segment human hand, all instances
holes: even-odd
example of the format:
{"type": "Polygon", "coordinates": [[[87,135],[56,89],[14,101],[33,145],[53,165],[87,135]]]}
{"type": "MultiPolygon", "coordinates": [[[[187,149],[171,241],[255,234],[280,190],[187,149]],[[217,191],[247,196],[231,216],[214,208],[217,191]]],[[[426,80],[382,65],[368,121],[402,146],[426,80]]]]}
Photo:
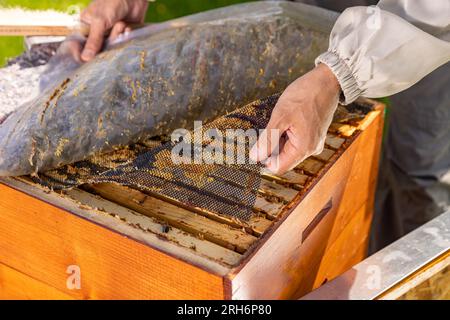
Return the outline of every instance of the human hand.
{"type": "Polygon", "coordinates": [[[327,131],[332,121],[334,113],[337,107],[340,93],[340,86],[335,76],[326,65],[320,64],[314,69],[298,79],[288,86],[277,102],[267,126],[250,152],[250,158],[254,161],[259,161],[265,164],[268,170],[277,174],[282,174],[293,168],[309,156],[322,153],[327,131]]]}
{"type": "Polygon", "coordinates": [[[129,31],[127,23],[143,23],[148,6],[148,0],[94,0],[81,14],[81,21],[90,27],[88,37],[85,46],[81,53],[81,59],[84,61],[91,61],[101,49],[103,45],[105,34],[111,29],[109,38],[113,40],[122,33],[129,31]]]}

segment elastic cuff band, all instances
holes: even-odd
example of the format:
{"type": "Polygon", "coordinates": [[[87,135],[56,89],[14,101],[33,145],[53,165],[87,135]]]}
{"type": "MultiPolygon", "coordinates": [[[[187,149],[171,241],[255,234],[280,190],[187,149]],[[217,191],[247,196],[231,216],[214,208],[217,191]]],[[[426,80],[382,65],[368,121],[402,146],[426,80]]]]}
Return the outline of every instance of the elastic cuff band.
{"type": "Polygon", "coordinates": [[[335,53],[331,52],[325,52],[318,56],[315,61],[316,66],[321,63],[325,64],[329,67],[336,77],[341,87],[343,94],[343,100],[341,97],[340,102],[342,104],[347,105],[355,101],[359,97],[364,93],[359,87],[356,80],[347,64],[335,53]]]}

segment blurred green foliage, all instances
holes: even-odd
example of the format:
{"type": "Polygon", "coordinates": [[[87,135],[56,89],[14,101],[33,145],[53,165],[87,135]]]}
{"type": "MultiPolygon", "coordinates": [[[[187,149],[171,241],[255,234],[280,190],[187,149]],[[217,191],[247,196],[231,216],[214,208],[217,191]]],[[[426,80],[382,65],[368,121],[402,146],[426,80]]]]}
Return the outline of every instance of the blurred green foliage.
{"type": "MultiPolygon", "coordinates": [[[[158,0],[150,4],[146,19],[149,22],[158,22],[198,12],[242,2],[247,2],[251,0],[158,0]]],[[[61,11],[66,11],[72,4],[83,8],[91,1],[87,0],[0,0],[0,7],[19,7],[31,9],[55,9],[61,11]]],[[[22,37],[0,37],[0,66],[4,65],[8,58],[18,55],[24,50],[22,37]]]]}
{"type": "Polygon", "coordinates": [[[66,11],[70,5],[77,5],[83,7],[90,2],[88,0],[0,0],[0,7],[20,7],[29,9],[38,10],[53,9],[61,11],[66,11]]]}
{"type": "Polygon", "coordinates": [[[239,3],[253,1],[251,0],[189,0],[185,1],[175,0],[158,0],[155,2],[150,4],[146,19],[149,22],[159,22],[194,13],[212,9],[225,6],[239,3]]]}

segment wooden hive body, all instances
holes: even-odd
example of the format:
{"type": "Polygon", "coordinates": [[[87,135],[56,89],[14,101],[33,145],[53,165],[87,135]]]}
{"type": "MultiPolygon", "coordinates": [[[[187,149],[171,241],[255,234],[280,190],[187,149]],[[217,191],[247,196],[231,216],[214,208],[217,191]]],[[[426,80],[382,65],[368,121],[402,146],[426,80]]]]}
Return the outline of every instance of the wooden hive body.
{"type": "Polygon", "coordinates": [[[337,276],[365,257],[373,204],[383,124],[383,105],[365,99],[360,103],[365,111],[363,118],[331,125],[326,147],[321,155],[308,159],[292,171],[281,177],[265,175],[254,210],[259,213],[247,223],[180,205],[130,188],[112,184],[88,185],[61,193],[46,190],[24,178],[4,178],[0,180],[0,298],[125,299],[283,299],[297,298],[337,276]],[[80,271],[80,287],[73,286],[73,271],[80,271]]]}

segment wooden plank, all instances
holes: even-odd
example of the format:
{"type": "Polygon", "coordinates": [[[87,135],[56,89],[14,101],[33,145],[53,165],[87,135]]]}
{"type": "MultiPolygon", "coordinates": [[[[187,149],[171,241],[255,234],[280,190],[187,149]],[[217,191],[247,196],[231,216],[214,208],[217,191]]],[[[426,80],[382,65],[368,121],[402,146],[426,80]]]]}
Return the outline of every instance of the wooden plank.
{"type": "Polygon", "coordinates": [[[381,145],[384,123],[381,110],[373,112],[376,116],[363,132],[359,135],[357,140],[352,143],[353,148],[359,149],[355,154],[349,178],[345,187],[346,191],[340,204],[340,211],[333,227],[332,233],[329,240],[333,242],[343,229],[349,222],[355,209],[361,207],[365,202],[369,206],[374,206],[375,189],[377,181],[381,145]]]}
{"type": "Polygon", "coordinates": [[[0,25],[0,36],[66,36],[73,32],[73,29],[63,26],[25,26],[27,25],[21,26],[10,26],[0,25]]]}
{"type": "Polygon", "coordinates": [[[281,212],[283,207],[285,206],[285,204],[277,202],[271,202],[263,198],[259,197],[256,199],[255,206],[256,210],[260,210],[262,212],[266,214],[273,219],[277,218],[281,212]]]}
{"type": "MultiPolygon", "coordinates": [[[[122,219],[118,219],[116,215],[113,216],[101,210],[101,205],[98,210],[90,206],[71,199],[71,198],[38,186],[28,179],[21,177],[19,178],[0,178],[0,182],[12,188],[39,200],[48,203],[65,211],[87,220],[92,223],[100,225],[148,246],[156,250],[160,251],[196,266],[200,266],[213,274],[222,275],[226,274],[230,270],[223,263],[219,263],[215,260],[203,256],[192,250],[167,240],[166,238],[147,231],[142,227],[125,223],[122,219]]],[[[118,205],[116,207],[131,212],[133,211],[118,205]]]]}
{"type": "Polygon", "coordinates": [[[330,281],[364,259],[366,256],[359,254],[361,246],[367,249],[368,234],[369,234],[373,209],[366,204],[348,215],[352,217],[350,221],[333,240],[329,238],[326,251],[322,259],[320,267],[317,273],[313,289],[315,289],[320,286],[326,281],[330,281]]]}
{"type": "MultiPolygon", "coordinates": [[[[52,23],[48,23],[48,17],[43,16],[39,13],[32,13],[33,17],[37,21],[30,21],[31,16],[25,12],[25,15],[14,13],[17,18],[13,24],[8,24],[0,25],[0,36],[68,36],[74,33],[79,33],[85,36],[89,35],[90,27],[89,25],[82,23],[78,25],[68,26],[63,24],[59,25],[52,25],[52,23]]],[[[145,27],[145,24],[129,24],[128,27],[135,29],[145,27]]],[[[106,30],[106,36],[108,36],[111,30],[106,30]]],[[[71,21],[67,22],[71,24],[71,21]]]]}
{"type": "MultiPolygon", "coordinates": [[[[430,277],[415,286],[413,286],[417,283],[410,284],[409,290],[403,295],[396,300],[441,300],[450,301],[450,267],[447,261],[447,266],[442,270],[432,275],[427,275],[430,277]]],[[[421,279],[417,279],[418,283],[421,279]]]]}
{"type": "Polygon", "coordinates": [[[69,213],[45,202],[1,184],[0,189],[0,262],[39,281],[43,282],[73,297],[83,299],[224,299],[223,278],[219,276],[154,249],[148,246],[69,213]],[[66,286],[67,268],[72,265],[78,266],[81,271],[81,290],[69,290],[66,286]]]}
{"type": "Polygon", "coordinates": [[[259,237],[263,234],[273,225],[273,221],[267,219],[261,216],[255,216],[250,219],[249,224],[254,234],[259,237]]]}
{"type": "Polygon", "coordinates": [[[100,197],[78,189],[74,189],[66,192],[66,197],[69,197],[92,210],[96,211],[100,214],[111,216],[121,221],[146,232],[152,232],[162,239],[170,241],[191,250],[195,251],[195,253],[208,258],[225,264],[229,266],[234,266],[238,264],[242,256],[236,252],[228,249],[206,240],[198,238],[179,229],[162,224],[152,218],[121,206],[100,197]]]}
{"type": "Polygon", "coordinates": [[[331,149],[324,148],[324,149],[319,155],[315,155],[314,157],[325,162],[328,162],[331,158],[331,157],[337,152],[331,149]]]}
{"type": "Polygon", "coordinates": [[[345,139],[332,134],[328,133],[325,141],[326,145],[337,150],[338,149],[344,144],[345,140],[345,139]]]}
{"type": "Polygon", "coordinates": [[[316,160],[312,158],[308,158],[301,163],[296,167],[296,170],[301,170],[308,174],[313,175],[317,175],[322,168],[326,166],[323,162],[316,160]]]}
{"type": "Polygon", "coordinates": [[[36,280],[3,264],[0,263],[0,300],[29,300],[33,299],[46,300],[72,300],[72,297],[42,282],[36,280]]]}
{"type": "Polygon", "coordinates": [[[305,185],[307,182],[309,178],[309,176],[295,172],[295,171],[291,170],[280,176],[271,174],[269,173],[264,173],[262,176],[266,179],[284,184],[292,185],[293,188],[301,189],[301,187],[305,185]]]}
{"type": "MultiPolygon", "coordinates": [[[[358,124],[358,130],[362,130],[363,131],[374,121],[376,121],[376,119],[379,115],[380,112],[384,112],[384,108],[383,105],[379,104],[378,104],[374,106],[374,110],[367,114],[365,118],[361,120],[358,124]]],[[[384,117],[382,116],[380,117],[384,119],[384,117]]]]}
{"type": "Polygon", "coordinates": [[[241,229],[232,228],[232,227],[212,220],[205,217],[156,198],[152,197],[141,192],[130,188],[113,184],[103,183],[105,184],[90,185],[88,189],[95,192],[106,199],[148,216],[164,221],[170,225],[200,237],[229,249],[234,250],[240,253],[244,253],[257,239],[257,238],[247,233],[241,229]]]}
{"type": "Polygon", "coordinates": [[[332,123],[329,129],[329,132],[336,133],[337,133],[345,137],[349,137],[353,135],[357,129],[357,127],[352,125],[337,123],[332,123]]]}
{"type": "Polygon", "coordinates": [[[429,264],[424,268],[415,273],[400,283],[395,286],[376,299],[385,300],[450,300],[450,250],[447,253],[429,264]]]}
{"type": "Polygon", "coordinates": [[[291,188],[288,188],[282,185],[269,181],[265,179],[261,179],[261,180],[259,188],[260,193],[264,195],[273,196],[277,197],[286,202],[290,202],[291,201],[297,196],[298,192],[299,191],[291,188]]]}
{"type": "Polygon", "coordinates": [[[339,204],[351,165],[351,158],[354,154],[354,149],[340,157],[334,165],[322,178],[317,184],[299,203],[289,214],[282,223],[277,224],[273,233],[263,237],[263,241],[251,259],[244,258],[244,261],[238,269],[232,271],[229,277],[232,288],[232,295],[234,299],[289,299],[296,298],[312,289],[314,280],[327,244],[327,240],[332,228],[338,207],[334,205],[302,244],[302,233],[305,229],[315,218],[332,198],[333,204],[339,204]],[[264,268],[259,267],[264,264],[264,268]]]}

